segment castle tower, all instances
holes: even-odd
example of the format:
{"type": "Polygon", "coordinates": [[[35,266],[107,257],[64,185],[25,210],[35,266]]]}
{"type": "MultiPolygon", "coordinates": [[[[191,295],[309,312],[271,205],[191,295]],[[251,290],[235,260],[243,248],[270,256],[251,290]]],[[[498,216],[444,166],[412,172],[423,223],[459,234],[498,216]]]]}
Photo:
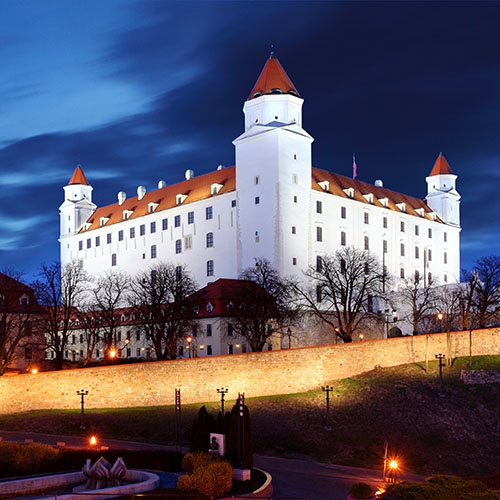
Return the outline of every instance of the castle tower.
{"type": "Polygon", "coordinates": [[[428,193],[426,197],[427,204],[432,208],[445,223],[452,226],[460,227],[460,214],[459,210],[460,200],[460,196],[456,189],[456,178],[444,156],[440,153],[434,165],[432,170],[426,180],[428,187],[428,193]]]}
{"type": "Polygon", "coordinates": [[[88,219],[96,209],[96,205],[92,203],[92,192],[93,188],[89,185],[87,180],[80,165],[78,165],[75,170],[68,184],[64,188],[64,201],[59,208],[60,214],[60,230],[61,256],[61,262],[68,262],[65,250],[69,247],[63,243],[64,238],[78,233],[88,219]]]}
{"type": "Polygon", "coordinates": [[[311,146],[313,139],[302,127],[302,108],[303,100],[276,57],[272,53],[265,65],[243,108],[245,119],[245,132],[235,140],[237,204],[238,210],[238,265],[239,271],[253,265],[255,256],[266,258],[283,275],[299,274],[309,265],[308,254],[311,183],[311,146]]]}

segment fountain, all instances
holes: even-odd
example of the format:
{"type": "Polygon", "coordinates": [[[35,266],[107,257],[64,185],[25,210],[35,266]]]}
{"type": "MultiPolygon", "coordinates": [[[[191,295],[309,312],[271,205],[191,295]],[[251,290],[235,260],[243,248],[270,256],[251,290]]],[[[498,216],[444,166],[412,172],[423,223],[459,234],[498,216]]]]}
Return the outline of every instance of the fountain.
{"type": "Polygon", "coordinates": [[[56,494],[54,498],[73,500],[88,500],[90,494],[92,499],[102,500],[123,495],[131,495],[157,489],[161,483],[158,475],[144,471],[127,469],[122,459],[118,458],[113,466],[102,456],[93,466],[88,459],[81,472],[77,472],[2,482],[0,486],[0,496],[12,495],[12,497],[24,495],[30,495],[31,500],[43,500],[47,500],[50,492],[59,492],[73,488],[71,494],[56,494]],[[40,499],[32,496],[40,494],[40,499]]]}

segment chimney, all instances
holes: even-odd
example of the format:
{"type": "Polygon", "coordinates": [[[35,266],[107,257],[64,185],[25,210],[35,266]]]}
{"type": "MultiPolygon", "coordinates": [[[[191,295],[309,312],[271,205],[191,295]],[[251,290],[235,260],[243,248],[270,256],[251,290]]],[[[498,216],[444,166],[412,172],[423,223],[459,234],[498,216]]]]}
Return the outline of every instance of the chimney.
{"type": "Polygon", "coordinates": [[[383,181],[381,179],[377,179],[376,181],[375,179],[374,185],[377,187],[383,187],[383,181]]]}
{"type": "Polygon", "coordinates": [[[146,193],[146,187],[144,186],[140,186],[137,188],[137,192],[138,200],[142,200],[146,193]]]}
{"type": "Polygon", "coordinates": [[[190,169],[189,169],[185,171],[185,179],[188,180],[189,180],[194,177],[194,171],[190,169]]]}
{"type": "Polygon", "coordinates": [[[161,189],[166,187],[167,185],[166,181],[162,180],[161,179],[158,183],[158,189],[161,189]]]}
{"type": "Polygon", "coordinates": [[[118,204],[121,205],[123,204],[126,199],[126,193],[124,191],[120,191],[117,196],[118,198],[118,204]]]}

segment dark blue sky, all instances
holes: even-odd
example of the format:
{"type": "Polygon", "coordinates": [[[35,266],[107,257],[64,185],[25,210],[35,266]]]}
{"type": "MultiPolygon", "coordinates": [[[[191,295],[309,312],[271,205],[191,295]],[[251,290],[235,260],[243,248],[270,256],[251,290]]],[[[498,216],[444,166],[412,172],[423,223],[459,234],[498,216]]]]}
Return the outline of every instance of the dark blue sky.
{"type": "Polygon", "coordinates": [[[41,263],[58,260],[59,206],[63,200],[63,188],[79,162],[94,190],[94,200],[99,206],[115,202],[118,190],[134,197],[138,184],[153,190],[161,178],[170,184],[182,180],[188,167],[198,175],[235,162],[232,142],[243,130],[242,107],[274,45],[274,51],[304,100],[303,126],[313,137],[313,166],[351,176],[352,152],[356,153],[359,180],[371,182],[380,177],[386,187],[422,198],[426,195],[425,179],[441,151],[458,177],[457,186],[462,196],[462,267],[469,267],[481,256],[500,253],[499,227],[500,199],[497,193],[500,171],[500,2],[461,2],[209,1],[85,0],[0,0],[0,271],[9,268],[24,272],[29,281],[41,263]]]}

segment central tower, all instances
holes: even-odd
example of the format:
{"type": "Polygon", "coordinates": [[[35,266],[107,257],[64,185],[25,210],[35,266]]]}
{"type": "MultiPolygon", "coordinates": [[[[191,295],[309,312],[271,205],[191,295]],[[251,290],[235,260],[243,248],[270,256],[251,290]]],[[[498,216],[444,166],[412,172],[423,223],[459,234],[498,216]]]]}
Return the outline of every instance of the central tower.
{"type": "Polygon", "coordinates": [[[309,264],[309,220],[312,165],[311,160],[311,146],[313,139],[302,127],[302,108],[303,100],[273,52],[265,65],[243,108],[245,119],[245,132],[235,140],[237,205],[238,209],[238,263],[239,271],[253,265],[255,257],[265,257],[282,276],[301,274],[309,264]]]}

